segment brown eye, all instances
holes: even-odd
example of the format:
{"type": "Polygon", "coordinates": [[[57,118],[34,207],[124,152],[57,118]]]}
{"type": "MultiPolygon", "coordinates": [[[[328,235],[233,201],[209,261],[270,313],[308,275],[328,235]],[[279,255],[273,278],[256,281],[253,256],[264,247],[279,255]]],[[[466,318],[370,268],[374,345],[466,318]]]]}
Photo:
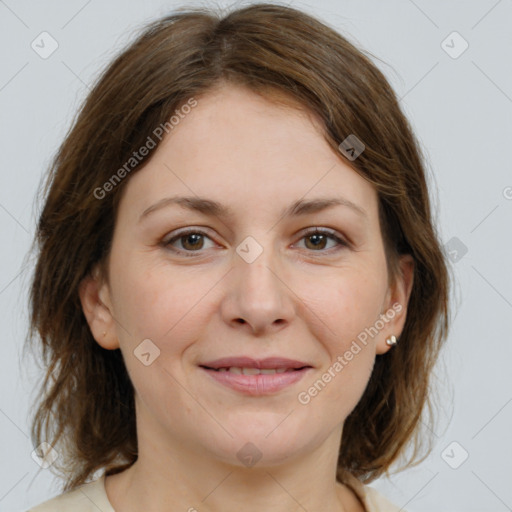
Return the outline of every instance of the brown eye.
{"type": "Polygon", "coordinates": [[[182,241],[182,247],[188,250],[200,249],[204,246],[204,241],[201,234],[195,233],[184,235],[178,238],[182,241]]]}
{"type": "Polygon", "coordinates": [[[206,234],[196,229],[191,229],[177,234],[177,235],[163,242],[163,246],[175,252],[184,254],[186,256],[194,256],[194,254],[186,254],[191,253],[198,252],[205,248],[205,239],[211,240],[206,234]],[[181,246],[175,247],[176,242],[181,246]]]}
{"type": "Polygon", "coordinates": [[[346,247],[349,245],[346,242],[334,234],[334,232],[324,229],[316,229],[305,234],[303,238],[306,242],[305,243],[306,248],[316,252],[326,252],[333,247],[330,247],[325,251],[327,245],[329,240],[334,241],[335,243],[334,247],[339,246],[346,247]]]}
{"type": "Polygon", "coordinates": [[[314,233],[314,234],[306,236],[305,239],[307,241],[311,241],[311,245],[306,242],[306,246],[309,248],[316,249],[324,249],[326,245],[327,241],[327,239],[326,235],[317,233],[314,233]]]}

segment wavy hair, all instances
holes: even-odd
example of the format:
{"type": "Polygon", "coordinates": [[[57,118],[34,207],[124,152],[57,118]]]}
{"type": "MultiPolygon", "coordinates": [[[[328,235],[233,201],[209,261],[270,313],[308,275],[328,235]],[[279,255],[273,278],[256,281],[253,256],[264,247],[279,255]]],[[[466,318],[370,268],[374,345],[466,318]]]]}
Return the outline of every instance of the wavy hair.
{"type": "Polygon", "coordinates": [[[110,475],[126,469],[138,459],[133,387],[119,350],[103,350],[94,339],[80,305],[79,285],[97,264],[104,264],[109,254],[120,196],[131,176],[148,162],[158,145],[113,187],[104,186],[158,127],[166,124],[174,113],[192,97],[198,97],[225,82],[244,86],[270,100],[297,105],[321,119],[325,139],[338,154],[340,143],[353,133],[365,144],[365,151],[348,165],[375,186],[378,193],[380,222],[391,281],[399,273],[397,262],[400,254],[411,254],[416,265],[405,325],[398,346],[376,358],[373,372],[361,400],[346,419],[342,436],[351,440],[340,445],[337,478],[341,481],[347,472],[367,483],[385,473],[412,443],[414,450],[406,465],[418,464],[418,452],[424,433],[419,430],[423,411],[432,413],[431,376],[449,329],[449,272],[432,216],[424,156],[390,84],[368,56],[327,24],[299,10],[285,6],[261,3],[224,13],[204,8],[185,8],[146,24],[133,42],[123,49],[97,78],[52,161],[41,195],[43,203],[34,241],[38,254],[30,289],[30,326],[27,344],[40,350],[40,358],[46,371],[32,416],[31,435],[35,447],[46,441],[62,455],[51,467],[65,478],[65,491],[85,483],[99,469],[110,475]]]}

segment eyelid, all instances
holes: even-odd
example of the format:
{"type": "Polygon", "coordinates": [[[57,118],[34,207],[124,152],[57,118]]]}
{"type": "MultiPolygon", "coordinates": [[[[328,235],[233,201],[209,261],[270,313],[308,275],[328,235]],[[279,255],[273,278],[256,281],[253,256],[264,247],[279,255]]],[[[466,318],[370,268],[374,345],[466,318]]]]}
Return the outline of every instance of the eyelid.
{"type": "MultiPolygon", "coordinates": [[[[161,243],[164,247],[169,249],[177,253],[181,253],[190,254],[194,252],[194,251],[190,251],[176,250],[170,246],[172,242],[176,241],[185,236],[189,234],[199,234],[213,241],[212,237],[208,233],[207,228],[201,227],[192,227],[194,226],[181,229],[178,229],[175,233],[174,230],[172,236],[165,236],[161,243]]],[[[201,251],[195,251],[195,252],[199,253],[201,251]]]]}
{"type": "Polygon", "coordinates": [[[344,243],[349,244],[348,239],[343,235],[334,229],[320,226],[314,227],[308,228],[302,232],[302,237],[313,234],[317,233],[322,234],[329,235],[335,238],[344,243]]]}

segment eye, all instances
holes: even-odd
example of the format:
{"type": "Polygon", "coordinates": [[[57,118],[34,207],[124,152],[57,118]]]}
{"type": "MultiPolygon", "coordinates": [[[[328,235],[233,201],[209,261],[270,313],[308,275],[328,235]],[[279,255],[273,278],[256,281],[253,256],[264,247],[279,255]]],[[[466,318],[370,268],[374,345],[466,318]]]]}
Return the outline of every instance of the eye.
{"type": "Polygon", "coordinates": [[[325,247],[329,239],[330,240],[336,242],[335,246],[336,245],[344,247],[348,247],[348,243],[338,237],[334,231],[323,228],[314,228],[306,233],[301,239],[306,241],[306,248],[311,249],[315,252],[324,252],[325,247]]]}
{"type": "Polygon", "coordinates": [[[179,233],[173,237],[163,242],[164,247],[169,248],[174,251],[185,255],[186,256],[195,256],[192,254],[187,254],[187,252],[197,252],[204,248],[204,239],[206,238],[210,239],[205,232],[195,229],[188,229],[179,233]],[[172,247],[175,242],[180,242],[182,246],[182,249],[176,249],[172,247]]]}

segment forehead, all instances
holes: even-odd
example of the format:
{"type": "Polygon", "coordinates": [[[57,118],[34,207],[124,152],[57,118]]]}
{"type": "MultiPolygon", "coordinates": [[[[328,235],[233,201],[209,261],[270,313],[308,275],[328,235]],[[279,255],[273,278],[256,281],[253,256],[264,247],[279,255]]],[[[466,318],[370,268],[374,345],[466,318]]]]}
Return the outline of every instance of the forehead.
{"type": "Polygon", "coordinates": [[[227,85],[197,98],[197,103],[164,138],[147,165],[131,177],[123,201],[128,201],[139,213],[155,202],[168,195],[197,195],[230,205],[233,211],[246,213],[252,208],[281,211],[284,206],[303,198],[332,197],[338,195],[364,207],[371,218],[377,211],[377,197],[373,186],[349,166],[343,156],[334,152],[323,136],[320,121],[304,109],[293,108],[292,104],[286,105],[278,104],[239,86],[227,85]]]}

